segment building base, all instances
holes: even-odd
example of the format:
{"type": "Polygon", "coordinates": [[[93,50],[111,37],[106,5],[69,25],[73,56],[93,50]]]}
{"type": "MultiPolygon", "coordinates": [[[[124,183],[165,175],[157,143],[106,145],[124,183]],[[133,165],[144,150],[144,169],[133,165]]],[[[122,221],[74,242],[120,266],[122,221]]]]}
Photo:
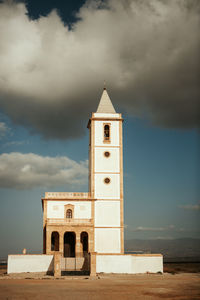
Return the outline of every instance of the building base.
{"type": "MultiPolygon", "coordinates": [[[[91,276],[95,276],[97,272],[98,273],[106,273],[127,274],[150,273],[163,273],[163,256],[160,254],[136,254],[132,255],[116,254],[106,254],[90,253],[90,269],[89,271],[91,276]]],[[[7,272],[8,274],[12,273],[39,272],[45,272],[47,273],[52,272],[56,276],[61,276],[61,266],[59,266],[61,260],[60,255],[59,253],[54,255],[8,255],[8,267],[7,272]]]]}
{"type": "Polygon", "coordinates": [[[135,254],[131,255],[127,254],[128,255],[110,254],[97,254],[96,257],[96,273],[119,273],[123,274],[124,273],[128,274],[149,273],[156,273],[160,272],[163,273],[163,256],[160,254],[135,254]]]}

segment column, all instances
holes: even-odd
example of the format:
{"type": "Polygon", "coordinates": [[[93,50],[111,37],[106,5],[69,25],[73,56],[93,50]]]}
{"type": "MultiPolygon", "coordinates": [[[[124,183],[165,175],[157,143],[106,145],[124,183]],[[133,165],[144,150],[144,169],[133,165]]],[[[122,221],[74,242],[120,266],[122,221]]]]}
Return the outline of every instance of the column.
{"type": "Polygon", "coordinates": [[[91,252],[90,255],[90,276],[96,276],[96,252],[91,252]]]}
{"type": "Polygon", "coordinates": [[[76,253],[75,254],[77,258],[79,255],[79,257],[83,255],[83,251],[81,251],[82,247],[80,240],[80,232],[78,232],[80,231],[76,232],[76,247],[75,251],[76,253]]]}
{"type": "Polygon", "coordinates": [[[64,237],[63,232],[59,232],[59,251],[62,257],[63,255],[64,257],[64,237]]]}
{"type": "Polygon", "coordinates": [[[54,254],[54,276],[57,277],[61,276],[61,253],[57,251],[55,251],[54,254]]]}
{"type": "Polygon", "coordinates": [[[46,232],[46,254],[50,254],[51,252],[51,233],[52,233],[50,229],[47,227],[46,232]]]}
{"type": "Polygon", "coordinates": [[[94,252],[94,229],[90,229],[89,231],[88,229],[88,252],[91,253],[89,252],[94,252]]]}
{"type": "Polygon", "coordinates": [[[47,226],[43,227],[43,254],[46,254],[46,227],[47,226]]]}

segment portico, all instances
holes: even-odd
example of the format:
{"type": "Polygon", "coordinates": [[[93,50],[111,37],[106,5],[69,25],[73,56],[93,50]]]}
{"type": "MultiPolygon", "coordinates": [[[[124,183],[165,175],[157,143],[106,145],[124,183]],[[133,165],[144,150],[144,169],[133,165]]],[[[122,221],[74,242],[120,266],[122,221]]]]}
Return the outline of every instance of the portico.
{"type": "Polygon", "coordinates": [[[93,200],[89,198],[89,193],[79,193],[79,199],[74,199],[77,195],[77,193],[46,193],[45,196],[42,200],[43,204],[44,218],[43,222],[44,242],[44,248],[43,250],[44,254],[52,254],[56,251],[59,251],[63,257],[76,257],[82,256],[86,253],[93,252],[94,250],[94,219],[92,211],[94,210],[93,200]],[[86,210],[85,218],[79,218],[80,211],[83,211],[86,210]],[[62,212],[59,209],[56,204],[60,203],[64,209],[62,212]],[[47,211],[47,207],[50,202],[49,207],[49,212],[47,211]],[[62,219],[61,217],[62,213],[63,214],[62,219]],[[57,213],[56,217],[52,217],[56,215],[57,213]]]}

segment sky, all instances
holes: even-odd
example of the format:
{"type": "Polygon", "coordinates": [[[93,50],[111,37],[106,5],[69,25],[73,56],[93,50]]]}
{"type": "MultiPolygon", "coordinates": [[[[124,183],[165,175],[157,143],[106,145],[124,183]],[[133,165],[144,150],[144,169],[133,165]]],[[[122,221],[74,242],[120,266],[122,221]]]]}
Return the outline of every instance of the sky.
{"type": "Polygon", "coordinates": [[[199,101],[200,97],[199,72],[199,26],[200,2],[195,0],[146,0],[71,1],[57,0],[40,1],[36,0],[16,1],[0,1],[0,205],[0,257],[6,257],[8,253],[20,253],[24,247],[30,252],[40,252],[42,248],[42,215],[41,198],[46,191],[88,191],[88,134],[87,123],[92,111],[96,111],[103,89],[105,80],[108,93],[117,112],[122,113],[124,118],[123,129],[124,153],[124,209],[125,239],[171,239],[188,237],[199,238],[200,191],[199,184],[199,130],[200,118],[199,101]]]}

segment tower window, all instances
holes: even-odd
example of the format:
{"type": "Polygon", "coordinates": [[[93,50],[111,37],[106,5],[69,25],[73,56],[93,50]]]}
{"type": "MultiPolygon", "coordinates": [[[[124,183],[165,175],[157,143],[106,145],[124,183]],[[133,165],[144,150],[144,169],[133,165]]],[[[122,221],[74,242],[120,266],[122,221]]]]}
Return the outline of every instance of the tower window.
{"type": "Polygon", "coordinates": [[[111,180],[110,181],[110,177],[109,179],[108,177],[104,179],[104,183],[107,184],[109,184],[111,180]]]}
{"type": "Polygon", "coordinates": [[[110,156],[110,152],[106,151],[104,152],[104,156],[108,158],[110,156]]]}
{"type": "Polygon", "coordinates": [[[104,127],[104,142],[109,142],[110,140],[110,125],[109,124],[105,124],[104,127]]]}
{"type": "Polygon", "coordinates": [[[66,214],[66,218],[72,218],[72,210],[71,209],[67,209],[66,214]]]}

